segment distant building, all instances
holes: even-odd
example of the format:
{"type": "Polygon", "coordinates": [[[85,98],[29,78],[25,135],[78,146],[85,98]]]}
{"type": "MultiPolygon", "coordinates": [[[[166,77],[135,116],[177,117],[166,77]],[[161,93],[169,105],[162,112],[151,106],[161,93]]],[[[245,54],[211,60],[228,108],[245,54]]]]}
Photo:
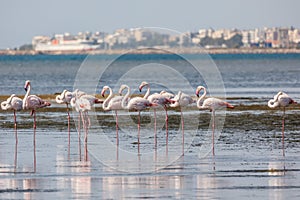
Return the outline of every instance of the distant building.
{"type": "Polygon", "coordinates": [[[55,34],[51,37],[47,36],[37,36],[33,37],[32,42],[33,48],[37,51],[77,51],[99,49],[126,48],[149,47],[170,47],[183,46],[187,47],[193,44],[206,46],[208,48],[234,48],[242,46],[248,48],[254,47],[267,48],[287,48],[300,46],[300,30],[293,27],[288,28],[284,27],[273,27],[269,28],[258,28],[245,30],[231,29],[220,29],[216,30],[212,28],[204,29],[200,29],[194,32],[188,32],[176,35],[171,35],[154,31],[150,29],[118,29],[112,33],[99,32],[93,33],[88,31],[84,32],[79,32],[76,36],[69,33],[59,34],[55,34]]]}

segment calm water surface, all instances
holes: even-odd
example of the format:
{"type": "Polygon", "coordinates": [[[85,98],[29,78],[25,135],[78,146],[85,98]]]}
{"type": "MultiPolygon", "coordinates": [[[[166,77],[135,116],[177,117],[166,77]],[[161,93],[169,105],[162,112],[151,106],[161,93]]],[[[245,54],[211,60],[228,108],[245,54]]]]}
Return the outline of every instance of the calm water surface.
{"type": "MultiPolygon", "coordinates": [[[[293,95],[299,94],[300,82],[300,54],[284,54],[252,55],[248,54],[242,55],[232,55],[213,55],[212,60],[216,65],[221,74],[224,84],[227,96],[242,97],[268,97],[273,95],[279,90],[283,90],[293,95]]],[[[72,90],[78,69],[83,64],[86,57],[85,55],[36,55],[34,56],[0,56],[0,67],[1,71],[0,78],[0,94],[24,94],[23,83],[27,80],[31,80],[36,94],[52,94],[60,92],[64,89],[72,90]]],[[[99,84],[97,90],[100,90],[106,84],[113,87],[121,74],[126,73],[129,67],[152,63],[157,63],[170,66],[180,71],[183,76],[190,78],[191,85],[194,87],[205,83],[201,77],[195,75],[195,71],[189,70],[186,71],[188,63],[183,60],[194,61],[198,61],[202,58],[197,55],[184,55],[184,59],[177,57],[173,55],[126,55],[121,57],[100,55],[95,57],[100,61],[110,60],[115,62],[109,63],[112,67],[102,76],[99,84]]]]}
{"type": "MultiPolygon", "coordinates": [[[[189,133],[195,131],[186,125],[185,154],[179,157],[173,162],[154,171],[134,172],[130,168],[127,172],[116,170],[116,166],[125,164],[121,153],[115,149],[108,163],[101,162],[93,149],[98,147],[92,139],[100,128],[113,144],[115,141],[115,131],[113,113],[97,113],[100,120],[100,124],[92,124],[88,145],[79,142],[78,134],[75,128],[76,115],[72,121],[70,137],[68,137],[66,112],[38,112],[38,125],[34,146],[33,139],[34,132],[31,128],[32,120],[27,112],[18,113],[19,126],[18,135],[18,145],[15,141],[15,133],[13,129],[13,114],[9,112],[0,112],[0,122],[2,126],[0,133],[0,199],[7,199],[182,199],[299,199],[300,195],[300,137],[299,110],[287,110],[285,158],[282,156],[281,135],[281,111],[259,110],[231,111],[227,113],[225,125],[216,145],[216,156],[212,156],[210,151],[206,156],[199,157],[200,150],[210,139],[210,130],[207,124],[209,120],[210,113],[199,114],[198,110],[193,107],[184,113],[186,123],[196,118],[199,122],[196,138],[192,139],[189,133]]],[[[238,105],[240,100],[250,104],[263,104],[279,90],[283,89],[299,101],[300,67],[300,55],[219,55],[213,57],[222,75],[227,95],[238,98],[231,103],[238,105]],[[242,100],[241,97],[250,97],[250,100],[242,100]]],[[[35,94],[53,94],[64,89],[72,90],[77,71],[86,56],[56,56],[40,55],[38,56],[0,56],[1,79],[0,94],[5,95],[13,93],[24,94],[23,85],[26,79],[31,79],[35,94]]],[[[164,129],[158,131],[158,151],[153,146],[153,132],[147,132],[145,123],[142,127],[142,155],[133,154],[137,162],[133,167],[144,166],[143,157],[149,152],[154,163],[158,159],[169,159],[172,152],[166,152],[164,129]]],[[[146,59],[152,62],[159,60],[163,63],[173,65],[185,65],[171,57],[155,55],[149,58],[144,57],[130,57],[116,63],[123,67],[137,64],[146,59]]],[[[137,152],[136,135],[136,127],[133,126],[131,134],[120,130],[120,148],[129,152],[137,152]]],[[[180,116],[180,111],[170,111],[170,140],[181,134],[178,123],[174,123],[180,116]]],[[[105,76],[98,86],[114,84],[114,75],[118,76],[118,72],[108,71],[111,76],[105,76]]],[[[150,112],[145,112],[142,117],[146,122],[150,112]]],[[[188,70],[186,76],[194,76],[188,70]]],[[[197,79],[191,85],[198,85],[197,79]]],[[[108,153],[102,149],[100,153],[108,153]]],[[[182,145],[177,146],[181,151],[182,145]]],[[[102,59],[109,59],[103,55],[102,59]]],[[[53,106],[62,107],[53,103],[53,106]]],[[[170,151],[173,147],[167,146],[170,151]]]]}

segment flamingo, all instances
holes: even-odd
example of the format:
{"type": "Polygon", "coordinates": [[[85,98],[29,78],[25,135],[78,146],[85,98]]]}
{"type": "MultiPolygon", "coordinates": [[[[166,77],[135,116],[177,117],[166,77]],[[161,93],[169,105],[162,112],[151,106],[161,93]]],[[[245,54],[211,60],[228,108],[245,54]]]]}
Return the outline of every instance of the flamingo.
{"type": "Polygon", "coordinates": [[[179,91],[178,94],[172,99],[176,102],[172,104],[170,104],[170,107],[180,107],[181,116],[182,130],[182,142],[184,148],[184,120],[182,111],[182,107],[184,107],[190,104],[194,103],[194,101],[191,96],[188,95],[184,93],[181,92],[183,91],[179,91]]]}
{"type": "Polygon", "coordinates": [[[202,86],[198,86],[196,90],[196,94],[198,98],[199,96],[199,94],[202,89],[204,92],[202,96],[198,99],[197,103],[197,107],[201,110],[210,110],[212,113],[213,124],[212,127],[212,142],[213,150],[212,148],[213,153],[213,157],[215,155],[214,148],[214,137],[215,119],[215,110],[226,108],[234,109],[234,106],[220,99],[211,97],[204,100],[202,104],[201,103],[204,98],[206,95],[206,88],[202,86]]]}
{"type": "Polygon", "coordinates": [[[86,144],[87,142],[88,127],[90,126],[90,120],[88,116],[88,111],[91,110],[92,103],[95,102],[95,99],[98,99],[90,95],[88,95],[76,89],[74,92],[74,96],[71,100],[70,103],[73,108],[79,113],[79,119],[78,124],[79,129],[78,134],[80,140],[80,118],[82,119],[83,127],[85,130],[85,135],[84,140],[86,144]]]}
{"type": "Polygon", "coordinates": [[[70,136],[70,116],[69,109],[68,105],[69,105],[71,100],[73,97],[73,93],[69,91],[65,90],[63,90],[63,92],[59,95],[56,96],[56,102],[60,104],[66,104],[68,117],[68,128],[69,138],[70,136]]]}
{"type": "Polygon", "coordinates": [[[162,95],[166,97],[167,98],[171,99],[175,97],[174,94],[168,92],[164,90],[163,90],[159,93],[162,95]]]}
{"type": "Polygon", "coordinates": [[[152,103],[158,104],[156,105],[158,106],[154,106],[154,120],[155,138],[155,145],[156,143],[156,108],[159,106],[163,106],[164,109],[166,114],[166,120],[165,118],[166,126],[166,143],[168,143],[168,120],[167,105],[173,103],[175,103],[175,101],[168,98],[164,95],[157,93],[151,94],[150,96],[150,84],[144,81],[140,84],[139,89],[141,91],[143,87],[148,86],[147,91],[144,96],[144,97],[142,98],[147,99],[152,103]]]}
{"type": "Polygon", "coordinates": [[[150,107],[154,107],[158,105],[156,103],[152,103],[148,100],[144,98],[140,97],[136,97],[132,98],[128,101],[129,95],[131,92],[131,90],[129,86],[125,85],[121,85],[120,89],[120,93],[126,88],[127,88],[127,92],[124,97],[121,103],[121,105],[123,109],[132,110],[138,111],[138,153],[140,153],[140,147],[139,149],[140,141],[140,112],[150,107]]]}
{"type": "Polygon", "coordinates": [[[103,110],[107,111],[112,110],[116,111],[115,112],[116,120],[116,135],[117,145],[119,144],[118,131],[118,118],[117,111],[123,109],[121,104],[124,97],[122,96],[113,96],[113,94],[112,89],[108,86],[104,86],[101,92],[101,94],[104,98],[104,95],[107,90],[109,90],[109,94],[105,101],[103,102],[102,106],[103,110]]]}
{"type": "Polygon", "coordinates": [[[33,125],[34,131],[36,128],[36,110],[39,108],[48,107],[46,106],[51,106],[51,103],[46,101],[45,101],[39,97],[35,95],[29,95],[31,90],[31,84],[29,80],[28,79],[25,83],[24,90],[25,88],[26,94],[23,99],[22,106],[23,109],[26,110],[31,110],[31,116],[34,116],[34,127],[33,125]]]}
{"type": "Polygon", "coordinates": [[[284,137],[285,119],[285,108],[291,104],[298,104],[294,100],[285,93],[281,91],[274,96],[274,98],[268,101],[268,107],[272,108],[283,107],[282,127],[282,140],[283,156],[285,156],[284,147],[284,137]]]}
{"type": "Polygon", "coordinates": [[[16,143],[18,142],[17,131],[17,124],[16,115],[16,111],[18,111],[22,110],[22,99],[18,97],[14,94],[12,94],[7,100],[2,102],[1,105],[1,109],[4,110],[13,110],[14,114],[14,123],[15,133],[16,143]]]}

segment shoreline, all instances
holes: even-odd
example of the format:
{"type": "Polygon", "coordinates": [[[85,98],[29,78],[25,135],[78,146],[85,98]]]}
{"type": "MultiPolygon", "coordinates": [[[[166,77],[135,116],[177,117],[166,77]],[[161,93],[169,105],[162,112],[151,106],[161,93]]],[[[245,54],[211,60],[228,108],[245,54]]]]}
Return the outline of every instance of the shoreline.
{"type": "Polygon", "coordinates": [[[138,54],[169,54],[173,53],[184,54],[238,54],[300,54],[300,49],[274,48],[235,48],[231,49],[219,48],[214,49],[194,48],[162,48],[156,47],[158,48],[131,49],[115,49],[105,50],[103,49],[99,50],[77,51],[49,51],[41,52],[33,50],[0,50],[0,55],[80,55],[84,54],[107,55],[115,55],[127,53],[138,54]]]}

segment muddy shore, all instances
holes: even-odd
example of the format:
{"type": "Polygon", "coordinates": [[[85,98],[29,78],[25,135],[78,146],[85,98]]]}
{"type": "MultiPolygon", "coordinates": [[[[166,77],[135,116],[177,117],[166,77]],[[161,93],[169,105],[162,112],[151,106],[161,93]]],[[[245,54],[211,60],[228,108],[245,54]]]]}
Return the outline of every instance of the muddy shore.
{"type": "MultiPolygon", "coordinates": [[[[281,130],[282,109],[272,109],[267,106],[267,99],[235,98],[228,98],[227,101],[233,104],[236,108],[227,110],[226,114],[226,118],[224,126],[225,130],[233,132],[239,131],[246,132],[253,130],[261,130],[268,131],[281,130]]],[[[47,129],[51,128],[61,130],[65,130],[67,126],[67,117],[65,105],[58,104],[54,101],[56,95],[38,95],[42,98],[52,103],[51,107],[44,108],[37,110],[38,127],[42,129],[47,129]]],[[[211,116],[211,112],[207,111],[199,111],[195,104],[194,104],[184,109],[184,114],[188,120],[193,118],[199,120],[199,128],[206,128],[209,124],[211,116]]],[[[293,132],[298,132],[300,129],[300,103],[286,108],[286,129],[293,132]]],[[[106,127],[113,130],[115,125],[114,116],[113,112],[104,112],[100,104],[94,108],[101,126],[106,127]]],[[[12,111],[6,111],[0,110],[0,116],[1,128],[7,129],[13,128],[13,115],[12,111]]],[[[178,129],[180,122],[180,108],[169,108],[169,120],[170,128],[178,129]]],[[[18,126],[24,128],[32,128],[32,120],[29,114],[29,111],[21,111],[17,113],[18,115],[18,126]]],[[[144,112],[142,122],[147,123],[150,121],[149,112],[144,112]]],[[[75,118],[71,120],[71,128],[75,130],[75,123],[76,119],[75,118]]],[[[0,96],[0,102],[1,102],[9,96],[0,96]]],[[[136,114],[132,113],[130,117],[133,119],[136,118],[136,114]]],[[[296,139],[300,141],[300,136],[296,139]]]]}
{"type": "Polygon", "coordinates": [[[235,48],[231,49],[223,48],[208,49],[200,48],[196,48],[190,47],[192,48],[166,48],[158,49],[152,48],[131,50],[125,49],[110,49],[106,50],[102,49],[101,50],[81,51],[49,51],[41,52],[33,50],[0,50],[0,55],[37,55],[41,54],[58,55],[81,54],[101,54],[106,55],[122,54],[126,53],[131,52],[139,54],[158,54],[156,53],[163,54],[169,53],[188,54],[245,54],[286,54],[295,53],[300,54],[300,49],[292,48],[291,49],[285,48],[235,48]]]}

